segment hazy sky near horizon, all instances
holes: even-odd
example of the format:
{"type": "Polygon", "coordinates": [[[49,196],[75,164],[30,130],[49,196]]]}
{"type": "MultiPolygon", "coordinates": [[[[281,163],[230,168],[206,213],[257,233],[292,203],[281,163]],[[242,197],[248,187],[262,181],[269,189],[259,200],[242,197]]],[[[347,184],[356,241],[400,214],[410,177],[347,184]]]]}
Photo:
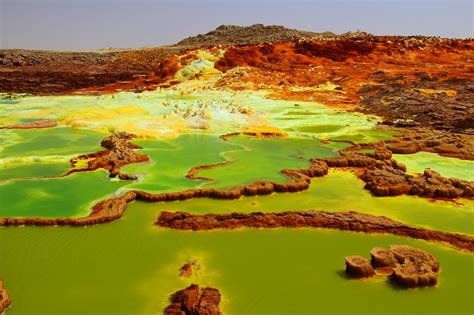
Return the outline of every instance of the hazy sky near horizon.
{"type": "Polygon", "coordinates": [[[474,37],[473,17],[474,13],[474,0],[285,0],[106,0],[0,0],[0,48],[17,48],[63,50],[80,50],[105,48],[150,47],[174,43],[189,36],[207,32],[222,24],[250,25],[256,23],[283,25],[290,28],[319,32],[330,31],[337,33],[360,29],[379,35],[389,34],[402,35],[429,35],[447,37],[474,37]]]}

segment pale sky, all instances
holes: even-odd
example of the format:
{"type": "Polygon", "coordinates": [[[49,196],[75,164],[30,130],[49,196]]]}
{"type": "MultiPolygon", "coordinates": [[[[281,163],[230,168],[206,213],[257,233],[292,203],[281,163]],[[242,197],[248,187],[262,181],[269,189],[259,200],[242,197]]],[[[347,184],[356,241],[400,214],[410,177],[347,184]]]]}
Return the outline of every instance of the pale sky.
{"type": "Polygon", "coordinates": [[[0,0],[0,48],[17,48],[63,50],[82,50],[115,47],[115,48],[150,47],[174,43],[189,36],[207,32],[222,24],[250,25],[255,23],[283,25],[287,27],[316,32],[331,31],[338,33],[359,29],[378,35],[388,34],[399,35],[429,35],[447,37],[474,37],[473,17],[474,13],[474,0],[335,0],[189,0],[0,0]]]}

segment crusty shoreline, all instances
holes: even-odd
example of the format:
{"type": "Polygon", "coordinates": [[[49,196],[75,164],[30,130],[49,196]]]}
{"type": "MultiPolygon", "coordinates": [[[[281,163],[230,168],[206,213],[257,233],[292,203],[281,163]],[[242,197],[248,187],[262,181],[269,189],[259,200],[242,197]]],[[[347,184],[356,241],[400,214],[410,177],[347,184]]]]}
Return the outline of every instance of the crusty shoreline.
{"type": "Polygon", "coordinates": [[[204,230],[250,228],[326,228],[369,233],[392,234],[394,235],[444,243],[463,250],[474,252],[474,237],[465,235],[425,229],[410,226],[383,216],[376,216],[353,211],[343,212],[330,212],[310,210],[306,211],[262,212],[219,214],[194,214],[183,212],[171,212],[165,211],[161,212],[155,224],[161,227],[173,229],[199,231],[204,230]]]}

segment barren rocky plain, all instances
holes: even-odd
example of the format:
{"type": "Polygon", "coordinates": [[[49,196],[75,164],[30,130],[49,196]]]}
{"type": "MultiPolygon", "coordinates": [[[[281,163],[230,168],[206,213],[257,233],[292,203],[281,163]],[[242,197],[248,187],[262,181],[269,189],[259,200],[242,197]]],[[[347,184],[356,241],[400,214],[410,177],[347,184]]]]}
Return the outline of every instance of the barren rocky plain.
{"type": "Polygon", "coordinates": [[[364,32],[316,33],[258,24],[247,27],[224,25],[208,33],[187,38],[174,45],[154,48],[71,52],[0,50],[0,301],[1,315],[56,314],[473,314],[474,281],[474,40],[417,36],[375,36],[364,32]]]}

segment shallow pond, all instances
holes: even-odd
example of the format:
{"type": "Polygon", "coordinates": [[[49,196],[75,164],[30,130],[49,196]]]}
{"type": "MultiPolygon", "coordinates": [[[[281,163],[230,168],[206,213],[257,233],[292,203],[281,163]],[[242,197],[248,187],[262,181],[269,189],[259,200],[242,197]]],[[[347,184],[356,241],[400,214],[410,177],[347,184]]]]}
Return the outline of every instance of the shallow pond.
{"type": "Polygon", "coordinates": [[[430,243],[397,237],[328,230],[290,229],[195,232],[165,230],[151,225],[158,213],[150,210],[150,204],[134,203],[121,220],[106,224],[83,228],[55,227],[16,227],[0,228],[0,269],[14,303],[5,315],[68,314],[160,314],[170,294],[192,282],[219,288],[223,296],[222,308],[225,314],[372,314],[470,314],[474,309],[472,293],[474,255],[430,243]],[[407,290],[394,287],[383,277],[369,280],[349,280],[344,277],[344,256],[353,254],[366,256],[373,246],[386,246],[390,244],[407,244],[426,249],[439,258],[442,269],[437,287],[407,290]],[[201,268],[192,279],[184,280],[178,277],[178,270],[182,264],[194,259],[200,262],[201,268]]]}

